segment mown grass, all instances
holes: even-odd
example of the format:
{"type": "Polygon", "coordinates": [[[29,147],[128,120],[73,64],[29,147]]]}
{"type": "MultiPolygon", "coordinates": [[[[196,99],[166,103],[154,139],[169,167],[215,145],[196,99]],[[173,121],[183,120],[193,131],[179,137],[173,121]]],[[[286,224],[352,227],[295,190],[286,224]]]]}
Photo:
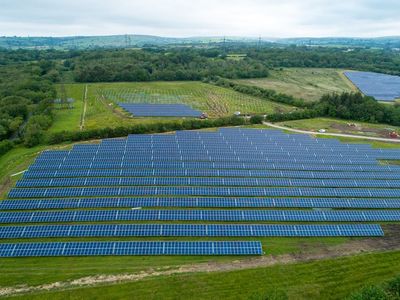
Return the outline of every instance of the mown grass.
{"type": "Polygon", "coordinates": [[[282,93],[284,93],[309,101],[315,101],[320,99],[322,95],[334,92],[356,91],[357,90],[350,81],[345,78],[342,73],[344,70],[337,69],[317,68],[286,68],[281,70],[271,70],[269,78],[237,80],[239,82],[259,86],[265,88],[272,89],[282,93]]]}
{"type": "Polygon", "coordinates": [[[400,251],[370,254],[366,254],[336,259],[323,260],[294,264],[282,264],[264,268],[249,269],[237,271],[209,273],[193,273],[154,277],[135,282],[85,288],[78,288],[70,290],[47,292],[14,298],[18,299],[308,299],[343,299],[350,294],[365,285],[380,283],[400,273],[400,251]]]}
{"type": "Polygon", "coordinates": [[[85,84],[68,84],[64,86],[68,97],[74,99],[73,108],[69,109],[54,109],[54,122],[47,132],[52,133],[67,130],[71,131],[75,130],[79,130],[80,122],[81,115],[83,110],[83,99],[85,84]]]}
{"type": "MultiPolygon", "coordinates": [[[[13,149],[0,157],[0,198],[4,197],[9,188],[15,184],[16,180],[20,178],[22,175],[12,176],[11,175],[22,171],[29,167],[29,166],[40,152],[51,147],[47,146],[38,146],[31,148],[27,148],[22,146],[13,149]]],[[[63,147],[64,145],[54,147],[56,148],[63,147]]]]}

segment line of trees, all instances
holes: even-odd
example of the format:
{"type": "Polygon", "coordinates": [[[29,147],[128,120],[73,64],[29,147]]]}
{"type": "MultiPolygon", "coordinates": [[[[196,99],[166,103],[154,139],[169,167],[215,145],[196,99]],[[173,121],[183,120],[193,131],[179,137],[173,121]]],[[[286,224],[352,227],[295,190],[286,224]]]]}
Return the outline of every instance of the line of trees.
{"type": "Polygon", "coordinates": [[[126,136],[129,134],[144,134],[168,132],[179,130],[193,130],[205,128],[210,128],[230,126],[237,126],[250,124],[250,120],[240,117],[233,116],[231,117],[226,117],[214,119],[207,119],[203,120],[199,119],[190,119],[179,121],[161,122],[138,124],[130,126],[111,128],[107,127],[98,129],[94,129],[76,132],[77,131],[64,131],[51,134],[47,138],[46,142],[50,144],[58,144],[64,142],[70,142],[87,140],[92,139],[99,139],[126,136]]]}

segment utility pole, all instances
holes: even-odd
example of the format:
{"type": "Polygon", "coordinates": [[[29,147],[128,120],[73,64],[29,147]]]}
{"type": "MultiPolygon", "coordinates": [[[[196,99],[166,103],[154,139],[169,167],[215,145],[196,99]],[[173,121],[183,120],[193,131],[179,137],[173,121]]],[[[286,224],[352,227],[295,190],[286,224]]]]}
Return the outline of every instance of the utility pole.
{"type": "Polygon", "coordinates": [[[125,34],[125,48],[128,48],[128,36],[129,35],[125,34]]]}

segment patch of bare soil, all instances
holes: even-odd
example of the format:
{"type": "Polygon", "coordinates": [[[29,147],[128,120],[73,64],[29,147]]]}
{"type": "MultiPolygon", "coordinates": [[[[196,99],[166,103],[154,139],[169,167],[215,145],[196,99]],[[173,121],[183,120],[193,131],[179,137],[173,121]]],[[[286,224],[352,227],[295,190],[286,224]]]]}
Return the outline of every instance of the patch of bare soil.
{"type": "Polygon", "coordinates": [[[355,133],[359,134],[363,134],[371,136],[383,137],[386,138],[390,137],[389,134],[389,130],[374,128],[363,127],[356,124],[352,124],[352,126],[345,124],[335,123],[331,123],[331,128],[339,130],[343,133],[349,134],[353,134],[355,133]]]}
{"type": "Polygon", "coordinates": [[[99,275],[83,277],[78,279],[62,282],[57,282],[36,286],[17,286],[0,288],[0,296],[7,296],[19,294],[24,294],[43,291],[60,290],[71,288],[83,287],[117,283],[139,281],[149,277],[162,276],[166,276],[176,274],[202,272],[222,272],[246,269],[272,266],[278,264],[288,264],[348,256],[363,253],[396,250],[400,250],[400,224],[393,224],[391,225],[384,225],[385,236],[381,238],[375,238],[355,239],[343,244],[332,246],[327,246],[319,245],[315,251],[290,254],[276,255],[268,255],[227,262],[213,262],[184,265],[177,268],[151,269],[133,274],[99,275]]]}

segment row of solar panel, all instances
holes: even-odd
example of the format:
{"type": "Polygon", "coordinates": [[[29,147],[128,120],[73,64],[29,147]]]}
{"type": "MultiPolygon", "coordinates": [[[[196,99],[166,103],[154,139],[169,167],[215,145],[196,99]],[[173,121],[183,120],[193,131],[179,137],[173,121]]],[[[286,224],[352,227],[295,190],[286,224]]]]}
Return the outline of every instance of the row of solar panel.
{"type": "MultiPolygon", "coordinates": [[[[113,142],[107,143],[84,145],[77,145],[72,148],[72,152],[95,152],[100,150],[113,149],[124,149],[131,150],[140,149],[146,147],[155,149],[159,149],[163,147],[167,149],[184,149],[201,150],[205,148],[210,149],[234,149],[248,151],[255,150],[268,152],[281,151],[292,151],[296,152],[303,151],[311,151],[314,149],[318,152],[322,150],[331,150],[337,152],[342,152],[349,153],[352,151],[356,153],[385,153],[398,154],[399,151],[395,149],[379,149],[371,148],[368,144],[365,148],[360,145],[333,144],[315,143],[308,143],[286,142],[278,140],[274,141],[264,139],[257,141],[253,140],[236,138],[229,140],[222,137],[216,137],[212,140],[186,139],[176,139],[169,141],[153,141],[137,140],[133,141],[127,140],[122,143],[117,143],[113,142]]],[[[53,151],[45,151],[50,153],[53,151]]],[[[64,150],[66,153],[68,150],[64,150]]]]}
{"type": "Polygon", "coordinates": [[[111,210],[55,211],[15,212],[0,212],[0,223],[25,223],[78,222],[119,221],[211,221],[236,222],[247,221],[257,222],[261,221],[288,222],[361,222],[400,221],[400,210],[345,210],[341,211],[303,210],[152,210],[111,210]]]}
{"type": "Polygon", "coordinates": [[[22,177],[26,179],[41,178],[83,177],[154,177],[168,177],[172,176],[183,177],[187,176],[196,177],[239,177],[296,178],[323,179],[373,179],[400,180],[400,173],[390,172],[362,172],[344,171],[340,172],[334,171],[329,172],[319,171],[301,171],[279,170],[255,170],[203,169],[102,169],[52,170],[32,170],[25,171],[22,177]]]}
{"type": "Polygon", "coordinates": [[[399,155],[399,151],[395,150],[383,150],[369,149],[356,150],[351,148],[335,147],[325,147],[295,146],[274,144],[265,146],[258,145],[243,145],[243,142],[237,145],[224,143],[218,144],[197,144],[190,142],[192,144],[174,144],[164,144],[160,145],[154,144],[143,144],[134,145],[128,144],[124,146],[99,146],[95,145],[91,148],[79,148],[75,147],[70,151],[63,151],[59,153],[56,151],[45,151],[42,156],[48,158],[65,156],[66,155],[84,155],[99,154],[112,151],[131,153],[144,152],[146,149],[157,153],[164,149],[168,152],[178,152],[191,154],[196,153],[202,153],[206,152],[218,154],[235,152],[244,154],[251,152],[265,155],[280,154],[285,154],[289,153],[294,155],[298,155],[302,153],[312,155],[324,155],[331,154],[339,156],[357,156],[355,155],[364,156],[380,157],[386,155],[395,157],[399,155]]]}
{"type": "MultiPolygon", "coordinates": [[[[38,166],[47,166],[52,167],[81,165],[79,166],[101,166],[105,165],[110,166],[133,165],[137,162],[141,163],[152,162],[204,162],[235,163],[239,162],[244,163],[295,163],[332,164],[332,163],[341,165],[345,164],[358,165],[377,165],[377,160],[368,158],[362,159],[333,158],[300,157],[294,157],[271,159],[260,159],[251,157],[245,158],[239,158],[239,157],[231,159],[228,157],[195,157],[191,156],[183,157],[169,157],[166,153],[164,156],[156,157],[149,157],[133,156],[132,158],[101,160],[103,159],[85,159],[63,160],[58,161],[50,160],[35,161],[33,165],[38,166]]],[[[109,155],[114,155],[113,153],[109,153],[109,155]]]]}
{"type": "Polygon", "coordinates": [[[260,242],[252,241],[195,241],[191,242],[177,241],[172,242],[150,241],[127,241],[125,242],[61,242],[39,243],[0,243],[0,257],[36,257],[59,256],[102,256],[109,255],[113,256],[122,255],[262,255],[262,247],[260,242]]]}
{"type": "Polygon", "coordinates": [[[383,236],[383,231],[379,225],[371,224],[322,225],[265,225],[261,224],[243,225],[228,225],[210,224],[206,225],[198,224],[101,224],[99,225],[56,225],[34,226],[0,226],[0,238],[6,239],[17,238],[43,238],[66,237],[175,237],[182,237],[186,236],[195,237],[267,237],[272,236],[303,237],[318,236],[322,237],[333,236],[383,236]]]}
{"type": "Polygon", "coordinates": [[[355,188],[264,188],[254,187],[240,188],[234,187],[230,188],[224,187],[147,187],[139,186],[137,187],[101,187],[79,188],[37,188],[33,189],[27,188],[15,188],[10,191],[8,195],[9,198],[41,198],[62,197],[119,196],[167,196],[171,195],[192,196],[228,196],[283,197],[374,197],[386,197],[391,198],[396,197],[400,197],[400,189],[377,189],[355,188]]]}
{"type": "Polygon", "coordinates": [[[319,151],[311,150],[306,151],[302,149],[294,149],[297,151],[292,151],[291,149],[283,148],[279,151],[266,151],[261,149],[255,150],[244,150],[231,147],[231,148],[218,147],[214,149],[206,148],[202,147],[199,152],[199,148],[188,149],[182,148],[173,148],[175,149],[161,147],[156,149],[150,147],[132,148],[127,149],[113,148],[102,149],[91,152],[72,152],[68,155],[41,155],[38,160],[54,160],[68,158],[88,158],[99,157],[97,158],[107,157],[107,153],[114,152],[117,157],[133,157],[138,154],[147,156],[162,157],[162,151],[172,156],[178,157],[180,156],[192,158],[197,157],[203,159],[217,159],[224,156],[229,157],[229,161],[238,157],[245,159],[252,156],[259,159],[273,159],[293,157],[300,159],[304,156],[306,158],[318,157],[319,158],[337,158],[344,157],[350,159],[364,159],[368,158],[373,159],[400,159],[400,153],[393,154],[389,153],[359,153],[352,151],[347,152],[337,151],[326,151],[326,148],[319,151]]]}
{"type": "MultiPolygon", "coordinates": [[[[185,149],[200,150],[205,148],[210,149],[234,149],[248,151],[255,150],[268,152],[281,151],[292,151],[296,152],[303,151],[311,151],[314,149],[318,152],[322,150],[330,150],[336,152],[344,151],[346,153],[352,151],[358,153],[385,153],[398,154],[398,150],[380,149],[376,149],[369,146],[365,147],[359,147],[362,145],[331,144],[301,143],[297,143],[277,141],[270,141],[266,139],[258,141],[236,138],[232,140],[228,140],[222,137],[217,137],[213,140],[208,140],[188,139],[168,141],[144,141],[140,140],[132,141],[127,140],[124,144],[111,142],[107,144],[101,143],[102,144],[77,145],[72,148],[72,152],[96,152],[100,150],[115,149],[131,149],[133,150],[145,148],[160,149],[164,147],[167,149],[185,149]]],[[[52,153],[52,149],[46,152],[52,153]]],[[[64,150],[66,153],[68,150],[64,150]]]]}
{"type": "Polygon", "coordinates": [[[65,155],[56,155],[42,154],[36,159],[39,161],[43,160],[48,161],[53,161],[79,159],[94,159],[107,158],[107,154],[111,152],[115,154],[116,159],[121,159],[124,157],[128,159],[134,159],[136,155],[141,155],[147,159],[153,157],[158,159],[162,159],[162,153],[167,154],[173,159],[181,159],[181,157],[192,159],[199,157],[199,159],[219,159],[226,157],[230,160],[234,160],[240,158],[244,160],[253,157],[259,159],[272,159],[305,158],[346,158],[356,160],[376,159],[382,156],[368,153],[334,153],[323,150],[319,153],[300,151],[296,152],[283,149],[283,151],[275,151],[267,152],[259,150],[238,150],[234,148],[226,149],[219,147],[215,149],[190,150],[178,148],[174,149],[165,148],[155,149],[145,148],[125,150],[124,149],[112,148],[99,151],[89,152],[71,152],[65,155]]]}
{"type": "Polygon", "coordinates": [[[20,180],[16,183],[16,187],[67,187],[116,186],[209,186],[238,186],[245,187],[249,186],[274,187],[362,187],[385,188],[400,188],[400,180],[384,180],[362,179],[299,179],[277,178],[231,178],[209,177],[113,177],[82,177],[78,178],[54,178],[24,179],[20,180]]]}
{"type": "Polygon", "coordinates": [[[104,164],[74,165],[65,165],[61,164],[52,166],[46,164],[42,165],[32,164],[29,168],[29,170],[46,170],[69,169],[132,169],[136,168],[159,169],[176,169],[180,168],[187,169],[238,169],[261,170],[311,170],[315,171],[319,170],[326,171],[400,171],[400,166],[378,165],[356,165],[346,164],[342,165],[338,164],[292,163],[242,163],[236,162],[230,163],[208,162],[153,162],[149,161],[147,162],[124,163],[120,164],[104,164]]]}
{"type": "Polygon", "coordinates": [[[297,208],[388,208],[392,209],[396,208],[400,208],[400,199],[391,199],[371,198],[367,199],[347,198],[70,198],[66,199],[44,199],[22,200],[4,200],[0,202],[0,210],[33,210],[48,209],[79,208],[124,208],[147,207],[227,207],[238,208],[250,207],[297,208]]]}
{"type": "Polygon", "coordinates": [[[354,165],[355,163],[364,164],[375,164],[377,163],[375,158],[364,158],[356,157],[352,158],[342,157],[330,157],[332,156],[318,157],[312,155],[287,156],[265,157],[254,155],[248,155],[244,156],[236,155],[237,156],[231,155],[218,154],[218,156],[206,155],[181,155],[179,154],[175,155],[168,153],[160,154],[157,156],[152,156],[151,153],[145,154],[138,154],[136,153],[129,156],[119,153],[108,153],[102,156],[96,157],[75,157],[64,159],[65,158],[57,159],[38,159],[34,162],[37,164],[44,163],[53,164],[58,164],[62,163],[69,164],[83,163],[88,161],[95,163],[105,161],[108,163],[116,162],[121,163],[121,162],[142,161],[204,161],[227,162],[231,161],[234,162],[291,162],[305,162],[314,160],[316,162],[327,162],[325,163],[335,162],[341,159],[345,161],[351,161],[354,165]]]}
{"type": "MultiPolygon", "coordinates": [[[[304,154],[319,156],[327,156],[327,154],[332,154],[335,156],[346,156],[355,157],[357,153],[361,157],[393,157],[394,159],[399,157],[399,152],[389,151],[390,150],[385,151],[367,150],[355,151],[351,149],[332,148],[297,146],[290,147],[283,145],[275,145],[266,147],[256,146],[254,145],[245,147],[242,145],[228,145],[224,144],[211,146],[202,144],[196,145],[195,144],[182,146],[154,145],[148,145],[142,144],[137,146],[133,145],[129,145],[125,147],[99,147],[98,149],[80,150],[73,149],[69,155],[83,155],[98,154],[100,155],[112,151],[130,154],[144,152],[145,148],[157,154],[163,149],[170,153],[178,153],[190,155],[194,155],[204,153],[216,154],[233,153],[245,155],[252,152],[260,155],[269,156],[281,154],[289,154],[294,156],[304,154]]],[[[49,158],[57,156],[49,153],[43,157],[49,158]]]]}

